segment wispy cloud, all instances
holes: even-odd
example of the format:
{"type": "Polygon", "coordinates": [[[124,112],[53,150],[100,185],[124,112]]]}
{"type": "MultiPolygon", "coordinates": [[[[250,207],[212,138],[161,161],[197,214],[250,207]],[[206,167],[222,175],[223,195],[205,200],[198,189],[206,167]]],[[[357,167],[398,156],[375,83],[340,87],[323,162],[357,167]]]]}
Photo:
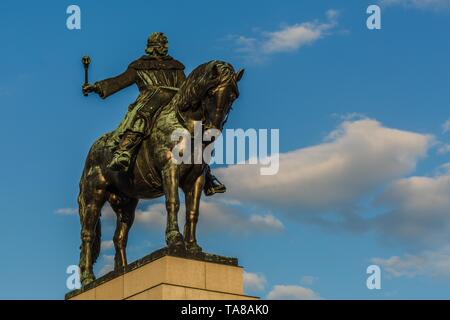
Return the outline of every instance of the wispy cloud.
{"type": "MultiPolygon", "coordinates": [[[[281,285],[277,285],[273,286],[271,290],[267,294],[267,299],[272,300],[318,300],[323,299],[318,293],[311,289],[306,287],[295,284],[281,285]]],[[[260,273],[253,273],[244,271],[244,286],[246,292],[250,291],[264,291],[267,284],[267,280],[264,274],[260,273]]],[[[317,278],[312,276],[302,276],[302,282],[307,285],[311,285],[317,278]]]]}
{"type": "Polygon", "coordinates": [[[166,220],[166,212],[165,205],[161,203],[155,203],[157,204],[152,204],[146,207],[146,209],[140,209],[136,210],[135,222],[141,225],[152,226],[159,228],[165,226],[166,220]]]}
{"type": "Polygon", "coordinates": [[[400,6],[408,8],[412,8],[426,10],[431,10],[450,9],[450,0],[380,0],[379,3],[386,7],[396,6],[400,6]]]}
{"type": "MultiPolygon", "coordinates": [[[[435,145],[437,150],[437,154],[441,155],[446,154],[450,152],[450,144],[446,143],[442,141],[436,141],[436,145],[435,145]]],[[[441,132],[443,135],[449,132],[450,130],[450,119],[448,119],[442,124],[441,128],[441,132]]]]}
{"type": "Polygon", "coordinates": [[[312,276],[303,276],[301,279],[301,283],[309,286],[314,284],[317,280],[319,278],[312,276]]]}
{"type": "MultiPolygon", "coordinates": [[[[201,204],[200,210],[202,215],[201,222],[201,229],[208,233],[221,232],[226,232],[243,235],[262,232],[265,233],[276,233],[284,230],[284,226],[282,222],[272,214],[267,212],[261,213],[249,212],[248,208],[244,208],[238,200],[228,199],[207,199],[203,198],[201,204]]],[[[144,201],[135,212],[135,225],[141,227],[149,229],[161,230],[165,229],[167,217],[165,203],[149,203],[144,201]]],[[[102,209],[102,219],[115,220],[116,216],[110,205],[107,202],[102,209]]],[[[78,214],[78,209],[74,208],[61,208],[54,211],[58,215],[69,216],[78,214]]],[[[113,244],[112,240],[102,242],[102,249],[107,250],[113,248],[113,244]]],[[[180,225],[183,225],[185,221],[184,215],[180,213],[180,225]]],[[[185,204],[181,203],[180,212],[185,212],[185,204]]],[[[144,246],[148,248],[149,242],[144,246]]]]}
{"type": "MultiPolygon", "coordinates": [[[[203,198],[200,207],[202,218],[201,222],[202,230],[209,232],[228,232],[244,234],[256,232],[278,232],[284,229],[283,223],[277,218],[270,213],[260,214],[254,213],[250,214],[246,211],[241,213],[242,207],[238,201],[231,201],[211,200],[203,198]]],[[[143,227],[160,229],[165,227],[166,221],[166,209],[163,203],[150,204],[144,209],[137,209],[135,221],[138,225],[143,227]]],[[[180,208],[180,212],[185,212],[185,206],[183,202],[180,208]]],[[[184,224],[184,215],[180,215],[180,224],[184,224]]]]}
{"type": "Polygon", "coordinates": [[[102,241],[101,244],[101,250],[109,250],[113,248],[114,248],[114,244],[112,240],[105,240],[107,241],[102,241]]]}
{"type": "Polygon", "coordinates": [[[442,133],[446,133],[450,131],[450,119],[447,120],[447,122],[446,120],[442,126],[442,133]]]}
{"type": "Polygon", "coordinates": [[[78,214],[78,209],[76,208],[58,208],[60,209],[56,209],[55,212],[56,214],[61,215],[67,216],[74,215],[78,214]]]}
{"type": "Polygon", "coordinates": [[[284,227],[280,220],[279,220],[272,215],[273,214],[261,215],[254,214],[250,216],[249,220],[249,224],[255,226],[259,226],[260,228],[264,228],[282,231],[284,227]]]}
{"type": "Polygon", "coordinates": [[[264,275],[259,273],[255,273],[247,272],[244,271],[243,280],[244,278],[244,287],[246,291],[263,291],[265,288],[267,281],[264,275]]]}
{"type": "Polygon", "coordinates": [[[326,13],[326,21],[313,21],[298,23],[292,25],[288,25],[274,31],[259,31],[256,35],[252,37],[241,35],[232,35],[228,36],[229,40],[233,41],[235,47],[235,51],[250,61],[260,62],[265,60],[270,55],[279,53],[296,51],[305,46],[309,45],[330,34],[331,30],[336,27],[339,14],[338,10],[328,10],[326,13]]]}
{"type": "Polygon", "coordinates": [[[437,250],[425,251],[414,255],[408,254],[401,256],[393,256],[387,259],[381,258],[373,258],[372,262],[383,267],[388,274],[394,277],[415,277],[419,276],[434,277],[450,277],[450,244],[437,250]]]}
{"type": "Polygon", "coordinates": [[[450,242],[450,216],[449,212],[450,204],[450,164],[441,167],[441,172],[433,176],[416,176],[400,179],[394,182],[380,194],[377,200],[377,204],[387,209],[386,213],[378,217],[375,221],[377,229],[385,241],[391,240],[400,241],[406,243],[418,243],[436,246],[450,242]]]}
{"type": "Polygon", "coordinates": [[[316,292],[311,289],[302,286],[294,285],[275,285],[271,291],[267,294],[267,299],[272,300],[318,300],[322,299],[320,295],[316,292]]]}
{"type": "Polygon", "coordinates": [[[102,276],[114,270],[114,255],[102,255],[102,260],[100,264],[102,266],[99,271],[99,276],[102,276]]]}
{"type": "Polygon", "coordinates": [[[437,152],[439,155],[443,155],[449,153],[450,151],[450,144],[443,143],[439,143],[437,146],[437,152]]]}

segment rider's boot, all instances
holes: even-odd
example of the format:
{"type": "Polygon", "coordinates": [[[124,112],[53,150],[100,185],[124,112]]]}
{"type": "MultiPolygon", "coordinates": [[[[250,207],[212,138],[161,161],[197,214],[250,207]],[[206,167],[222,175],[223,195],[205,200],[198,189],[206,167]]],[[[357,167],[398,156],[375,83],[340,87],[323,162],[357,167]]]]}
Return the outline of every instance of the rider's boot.
{"type": "Polygon", "coordinates": [[[224,184],[223,184],[213,175],[212,174],[209,166],[208,166],[206,171],[205,178],[204,192],[206,196],[211,196],[215,194],[216,193],[224,193],[226,192],[226,188],[224,184]]]}
{"type": "Polygon", "coordinates": [[[118,147],[114,153],[113,158],[109,164],[108,168],[114,171],[121,171],[126,172],[129,168],[137,150],[140,143],[142,142],[143,134],[136,132],[126,131],[123,135],[118,147]]]}

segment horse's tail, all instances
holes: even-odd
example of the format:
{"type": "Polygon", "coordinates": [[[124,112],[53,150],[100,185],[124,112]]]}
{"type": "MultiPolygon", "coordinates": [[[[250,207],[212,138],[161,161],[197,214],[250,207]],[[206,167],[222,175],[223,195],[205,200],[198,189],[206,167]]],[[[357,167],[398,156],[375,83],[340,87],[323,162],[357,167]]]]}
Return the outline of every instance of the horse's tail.
{"type": "MultiPolygon", "coordinates": [[[[95,229],[95,236],[93,240],[91,252],[91,257],[92,263],[95,263],[98,257],[99,257],[101,246],[101,219],[98,219],[95,229]]],[[[84,184],[80,183],[80,192],[78,198],[79,211],[80,221],[81,225],[83,225],[86,213],[86,208],[85,193],[83,189],[83,185],[84,184]]]]}
{"type": "MultiPolygon", "coordinates": [[[[87,180],[89,180],[89,172],[91,168],[92,164],[92,153],[96,152],[96,149],[109,137],[109,133],[99,138],[93,145],[89,151],[80,181],[79,188],[78,202],[79,208],[80,223],[83,230],[83,225],[88,211],[86,207],[88,199],[92,192],[89,190],[87,180]]],[[[101,245],[101,219],[99,218],[96,224],[95,229],[95,235],[92,243],[91,250],[91,259],[93,265],[98,258],[100,253],[101,245]]]]}
{"type": "Polygon", "coordinates": [[[101,219],[99,219],[96,225],[95,233],[95,237],[93,242],[92,251],[92,261],[94,264],[97,260],[97,259],[99,256],[101,248],[101,219]]]}

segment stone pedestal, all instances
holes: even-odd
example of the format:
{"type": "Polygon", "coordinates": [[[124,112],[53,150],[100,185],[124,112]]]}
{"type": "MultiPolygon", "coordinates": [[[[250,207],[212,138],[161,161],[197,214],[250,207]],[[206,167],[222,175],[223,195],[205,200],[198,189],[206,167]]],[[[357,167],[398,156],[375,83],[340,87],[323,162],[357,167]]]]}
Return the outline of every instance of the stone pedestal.
{"type": "Polygon", "coordinates": [[[98,279],[84,288],[70,292],[66,296],[66,300],[239,300],[255,300],[259,298],[244,295],[243,288],[243,269],[238,264],[237,259],[202,253],[196,255],[182,254],[184,255],[170,253],[165,249],[161,249],[129,265],[123,274],[110,273],[98,279]]]}

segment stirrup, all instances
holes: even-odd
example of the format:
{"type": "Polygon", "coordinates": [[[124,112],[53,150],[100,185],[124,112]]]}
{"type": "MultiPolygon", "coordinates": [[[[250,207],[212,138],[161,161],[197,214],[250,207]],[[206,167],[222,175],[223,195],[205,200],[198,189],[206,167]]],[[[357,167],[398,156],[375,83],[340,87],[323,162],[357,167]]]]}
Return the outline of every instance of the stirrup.
{"type": "Polygon", "coordinates": [[[204,192],[206,196],[211,196],[217,193],[224,193],[226,192],[226,188],[225,185],[221,184],[219,185],[213,186],[215,185],[210,186],[207,188],[205,188],[204,192]]]}

